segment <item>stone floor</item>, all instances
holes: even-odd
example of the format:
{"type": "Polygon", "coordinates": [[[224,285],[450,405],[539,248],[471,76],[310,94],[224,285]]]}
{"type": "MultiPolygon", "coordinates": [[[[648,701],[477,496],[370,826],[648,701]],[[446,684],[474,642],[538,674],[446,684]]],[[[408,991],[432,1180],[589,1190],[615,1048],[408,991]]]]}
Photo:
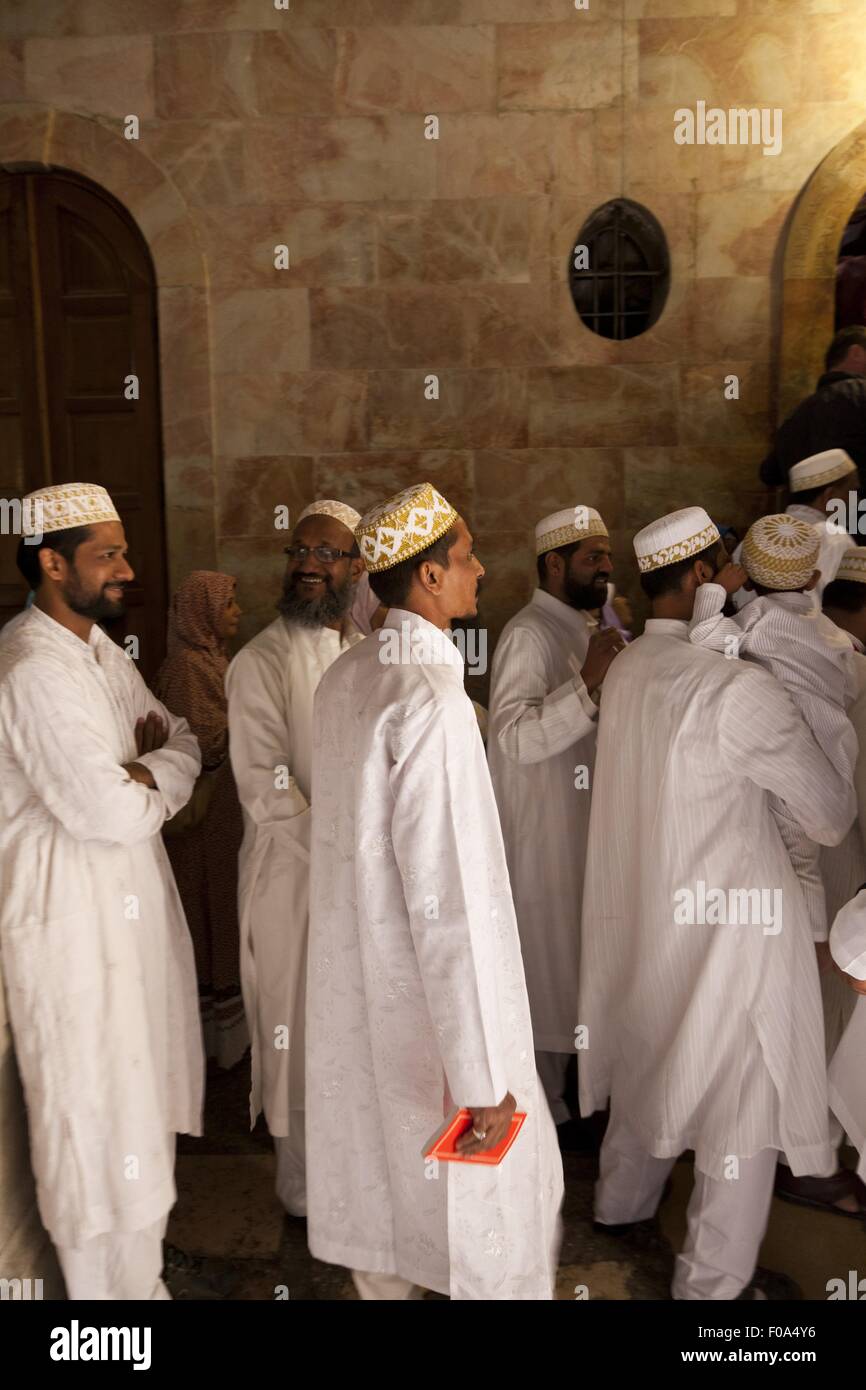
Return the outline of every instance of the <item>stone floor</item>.
{"type": "MultiPolygon", "coordinates": [[[[357,1296],[347,1271],[312,1259],[306,1245],[306,1222],[286,1216],[274,1195],[274,1160],[269,1136],[261,1122],[251,1134],[248,1128],[248,1064],[245,1060],[228,1073],[213,1067],[209,1070],[205,1138],[178,1140],[177,1182],[179,1197],[170,1222],[168,1239],[189,1253],[212,1257],[216,1269],[232,1273],[237,1280],[230,1297],[242,1300],[307,1300],[352,1299],[357,1296]]],[[[648,1223],[624,1239],[597,1234],[592,1229],[592,1193],[596,1164],[591,1153],[564,1154],[566,1185],[564,1232],[557,1287],[558,1299],[647,1300],[668,1298],[674,1255],[684,1236],[686,1207],[691,1187],[691,1165],[686,1157],[675,1166],[671,1192],[654,1223],[648,1223]]],[[[759,1263],[793,1279],[807,1299],[826,1299],[826,1281],[855,1269],[866,1275],[866,1229],[862,1223],[775,1200],[759,1263]]]]}

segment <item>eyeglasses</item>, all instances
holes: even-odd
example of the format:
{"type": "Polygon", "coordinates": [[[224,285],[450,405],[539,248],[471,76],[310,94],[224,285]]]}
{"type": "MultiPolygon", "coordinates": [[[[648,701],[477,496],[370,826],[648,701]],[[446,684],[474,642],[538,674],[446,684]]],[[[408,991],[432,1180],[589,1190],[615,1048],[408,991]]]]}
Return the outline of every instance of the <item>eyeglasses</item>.
{"type": "Polygon", "coordinates": [[[294,544],[283,549],[286,556],[293,561],[303,562],[311,553],[320,562],[324,564],[331,564],[343,558],[352,558],[357,552],[337,549],[327,545],[322,545],[311,548],[303,545],[294,544]]]}

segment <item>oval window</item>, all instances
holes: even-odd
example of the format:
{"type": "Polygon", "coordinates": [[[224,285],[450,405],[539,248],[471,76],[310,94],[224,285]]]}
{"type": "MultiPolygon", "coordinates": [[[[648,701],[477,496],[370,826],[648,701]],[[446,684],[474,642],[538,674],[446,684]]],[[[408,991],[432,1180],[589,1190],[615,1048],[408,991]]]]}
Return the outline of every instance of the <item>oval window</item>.
{"type": "Polygon", "coordinates": [[[572,250],[569,268],[570,289],[577,313],[591,331],[610,339],[627,339],[638,335],[653,326],[661,315],[667,298],[670,281],[670,259],[664,232],[655,217],[643,206],[628,199],[615,199],[597,209],[583,225],[572,250]]]}

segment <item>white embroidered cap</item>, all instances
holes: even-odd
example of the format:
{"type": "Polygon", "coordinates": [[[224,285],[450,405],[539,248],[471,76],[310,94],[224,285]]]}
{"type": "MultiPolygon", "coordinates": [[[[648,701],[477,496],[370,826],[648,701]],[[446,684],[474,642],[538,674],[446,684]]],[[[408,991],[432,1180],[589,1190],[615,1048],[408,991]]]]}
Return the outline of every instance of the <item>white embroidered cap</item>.
{"type": "Polygon", "coordinates": [[[866,584],[866,548],[853,545],[844,552],[835,575],[835,579],[857,582],[866,584]]]}
{"type": "Polygon", "coordinates": [[[538,522],[535,529],[536,555],[540,556],[550,550],[594,536],[608,536],[607,528],[599,513],[589,506],[578,505],[555,512],[538,522]]]}
{"type": "Polygon", "coordinates": [[[120,521],[120,517],[106,488],[95,484],[74,482],[47,486],[27,494],[22,500],[22,533],[24,537],[35,537],[77,527],[105,522],[120,521]]]}
{"type": "Polygon", "coordinates": [[[856,471],[857,466],[846,450],[834,448],[812,456],[792,466],[789,471],[789,489],[792,494],[825,486],[856,471]]]}
{"type": "Polygon", "coordinates": [[[687,558],[707,548],[720,539],[718,528],[702,507],[687,507],[664,516],[646,526],[635,535],[633,542],[640,572],[648,572],[687,558]]]}
{"type": "Polygon", "coordinates": [[[361,519],[361,514],[348,505],[333,499],[321,499],[312,503],[301,512],[297,520],[297,524],[311,516],[322,515],[331,517],[339,521],[349,530],[354,533],[361,519]]]}

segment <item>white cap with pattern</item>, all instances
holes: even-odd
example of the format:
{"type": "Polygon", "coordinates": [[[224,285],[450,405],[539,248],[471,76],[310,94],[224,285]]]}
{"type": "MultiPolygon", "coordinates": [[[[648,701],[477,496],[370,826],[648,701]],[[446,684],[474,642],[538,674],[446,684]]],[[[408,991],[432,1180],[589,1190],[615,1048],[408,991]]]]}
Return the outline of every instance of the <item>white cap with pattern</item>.
{"type": "Polygon", "coordinates": [[[789,471],[789,489],[792,494],[825,486],[856,471],[857,465],[846,451],[840,448],[834,448],[809,457],[792,466],[789,471]]]}
{"type": "Polygon", "coordinates": [[[106,488],[95,484],[74,482],[47,486],[27,494],[22,500],[22,530],[24,537],[36,537],[76,527],[121,520],[106,488]]]}
{"type": "Polygon", "coordinates": [[[333,499],[321,499],[312,503],[301,512],[297,520],[297,524],[311,516],[320,515],[327,516],[339,521],[350,531],[354,533],[361,519],[361,514],[348,505],[333,499]]]}
{"type": "Polygon", "coordinates": [[[720,539],[718,528],[703,508],[692,506],[667,514],[640,530],[635,536],[633,543],[641,573],[657,569],[690,557],[709,547],[720,539]]]}
{"type": "Polygon", "coordinates": [[[862,583],[866,584],[866,548],[853,545],[844,552],[835,575],[835,579],[862,583]]]}
{"type": "Polygon", "coordinates": [[[599,513],[591,507],[580,504],[556,512],[542,519],[535,527],[536,555],[540,556],[548,551],[594,536],[608,536],[608,530],[599,513]]]}

